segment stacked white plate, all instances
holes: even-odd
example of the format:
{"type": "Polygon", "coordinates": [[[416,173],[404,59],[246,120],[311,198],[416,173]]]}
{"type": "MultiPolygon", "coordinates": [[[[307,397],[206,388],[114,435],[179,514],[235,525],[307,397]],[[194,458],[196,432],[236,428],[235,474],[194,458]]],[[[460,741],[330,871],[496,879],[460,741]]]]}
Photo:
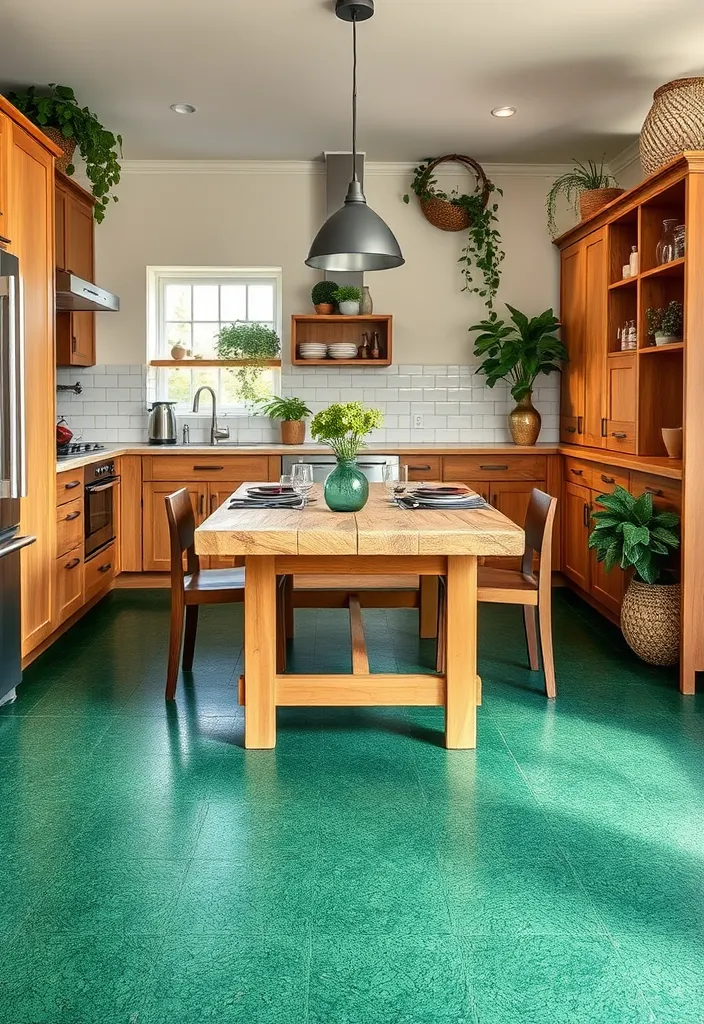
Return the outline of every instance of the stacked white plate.
{"type": "Polygon", "coordinates": [[[327,345],[327,353],[331,358],[343,360],[356,358],[358,353],[357,346],[353,343],[338,342],[327,345]]]}
{"type": "Polygon", "coordinates": [[[314,360],[325,359],[327,355],[327,346],[325,343],[307,342],[301,342],[299,345],[299,353],[301,358],[314,360]]]}

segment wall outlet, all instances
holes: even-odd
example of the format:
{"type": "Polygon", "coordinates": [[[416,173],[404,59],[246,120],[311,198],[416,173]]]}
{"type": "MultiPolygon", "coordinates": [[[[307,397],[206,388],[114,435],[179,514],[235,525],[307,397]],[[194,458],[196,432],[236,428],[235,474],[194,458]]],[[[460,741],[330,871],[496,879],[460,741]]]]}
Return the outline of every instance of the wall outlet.
{"type": "Polygon", "coordinates": [[[413,428],[423,428],[423,416],[420,414],[414,414],[412,417],[412,422],[413,428]]]}

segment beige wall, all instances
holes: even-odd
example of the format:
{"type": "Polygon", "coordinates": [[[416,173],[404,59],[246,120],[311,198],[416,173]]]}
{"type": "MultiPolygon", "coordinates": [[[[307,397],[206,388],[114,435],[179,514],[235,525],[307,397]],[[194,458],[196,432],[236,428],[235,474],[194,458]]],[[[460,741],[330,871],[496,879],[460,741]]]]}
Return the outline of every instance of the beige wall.
{"type": "MultiPolygon", "coordinates": [[[[291,313],[309,310],[309,289],[319,276],[303,264],[311,240],[322,220],[324,205],[324,175],[317,173],[274,169],[271,173],[143,173],[129,166],[119,186],[120,203],[110,206],[104,223],[96,228],[96,275],[98,283],[118,293],[122,312],[97,316],[97,363],[102,364],[137,364],[146,360],[145,268],[149,265],[282,266],[284,294],[284,356],[288,353],[288,320],[291,313]]],[[[486,313],[481,299],[461,292],[462,280],[457,262],[465,235],[443,233],[425,222],[414,199],[408,207],[400,199],[408,189],[410,175],[405,171],[377,165],[368,169],[365,191],[370,205],[393,227],[407,262],[398,270],[366,275],[377,311],[394,313],[396,363],[450,364],[471,362],[471,341],[466,329],[486,313]]],[[[500,225],[506,254],[499,297],[531,314],[557,304],[558,261],[546,230],[544,200],[553,176],[551,168],[492,172],[493,181],[506,192],[500,202],[500,225]]]]}

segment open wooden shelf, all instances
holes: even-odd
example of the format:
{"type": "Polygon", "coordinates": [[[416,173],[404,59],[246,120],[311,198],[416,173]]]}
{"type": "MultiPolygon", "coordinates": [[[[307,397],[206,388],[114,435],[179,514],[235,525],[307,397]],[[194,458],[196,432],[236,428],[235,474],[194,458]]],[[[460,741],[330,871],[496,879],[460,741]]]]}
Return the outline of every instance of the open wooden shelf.
{"type": "Polygon", "coordinates": [[[294,314],[291,318],[291,365],[302,366],[354,366],[364,368],[391,366],[392,358],[392,314],[377,314],[346,316],[337,314],[329,315],[306,315],[294,314]],[[358,358],[339,360],[330,358],[305,360],[300,357],[298,345],[302,342],[312,341],[324,343],[352,342],[359,348],[362,343],[362,335],[365,331],[370,334],[376,331],[379,335],[381,357],[377,359],[364,359],[358,358]]]}
{"type": "Polygon", "coordinates": [[[609,285],[609,290],[613,290],[618,289],[632,287],[637,287],[638,275],[635,276],[621,279],[609,285]]]}
{"type": "Polygon", "coordinates": [[[161,360],[151,360],[149,366],[178,368],[179,367],[191,368],[198,367],[205,367],[209,368],[218,367],[257,366],[277,367],[281,366],[281,358],[261,360],[219,360],[197,359],[190,358],[178,360],[169,359],[161,360]]]}
{"type": "Polygon", "coordinates": [[[661,353],[677,351],[683,351],[684,347],[683,341],[678,343],[673,343],[661,346],[651,345],[641,348],[638,351],[642,354],[646,354],[661,353]]]}
{"type": "Polygon", "coordinates": [[[637,276],[643,279],[647,279],[655,277],[674,277],[679,276],[684,273],[685,257],[680,257],[678,259],[665,263],[644,271],[637,276]]]}

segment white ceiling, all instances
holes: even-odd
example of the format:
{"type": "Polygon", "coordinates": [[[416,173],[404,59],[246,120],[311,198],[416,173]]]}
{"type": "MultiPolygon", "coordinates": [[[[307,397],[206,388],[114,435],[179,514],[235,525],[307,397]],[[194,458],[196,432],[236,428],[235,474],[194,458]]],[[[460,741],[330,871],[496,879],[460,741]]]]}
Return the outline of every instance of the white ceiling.
{"type": "MultiPolygon", "coordinates": [[[[636,137],[656,87],[671,78],[704,72],[704,3],[700,0],[450,0],[377,0],[375,18],[359,27],[359,144],[370,160],[406,161],[458,150],[485,161],[549,162],[617,154],[636,137]],[[509,120],[490,117],[491,107],[514,104],[519,113],[509,120]]],[[[351,27],[334,18],[332,0],[124,0],[109,5],[98,0],[3,0],[0,33],[0,69],[2,92],[13,85],[55,82],[74,86],[80,102],[94,109],[106,126],[124,135],[124,157],[131,159],[312,159],[325,150],[349,150],[351,27]],[[191,117],[172,114],[169,104],[191,102],[199,111],[191,117]]]]}

